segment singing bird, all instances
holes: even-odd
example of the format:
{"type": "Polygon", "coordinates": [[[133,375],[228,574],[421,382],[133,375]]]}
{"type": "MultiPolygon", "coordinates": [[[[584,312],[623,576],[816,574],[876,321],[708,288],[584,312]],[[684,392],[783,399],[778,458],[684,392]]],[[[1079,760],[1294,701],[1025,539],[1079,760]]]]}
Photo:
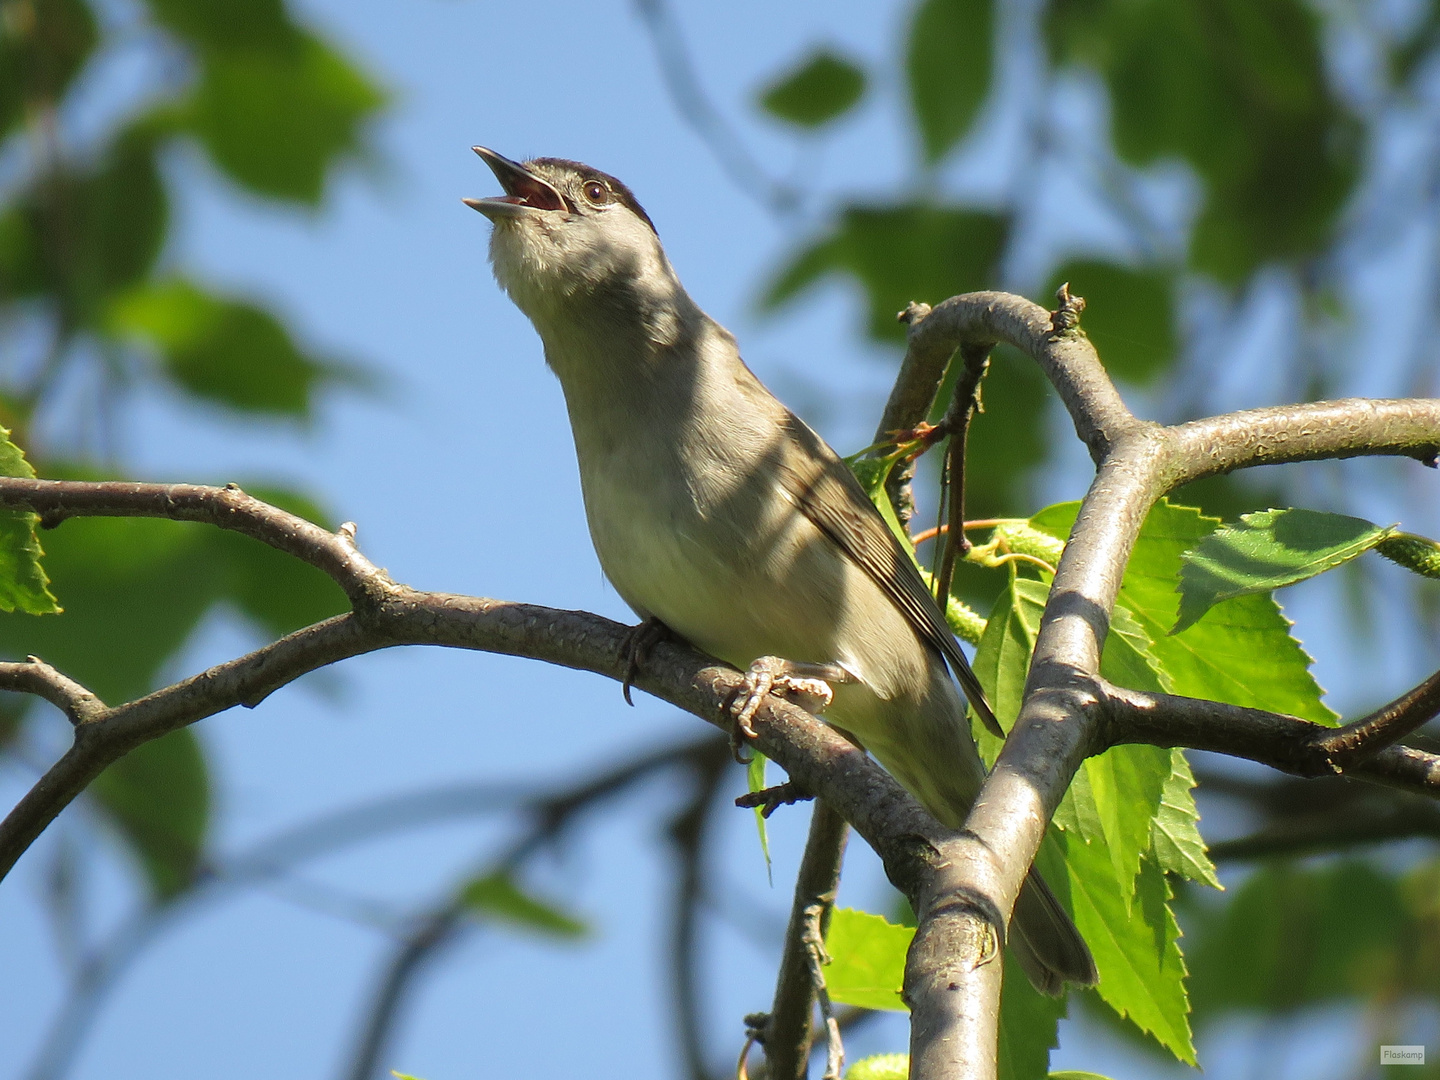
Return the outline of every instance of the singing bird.
{"type": "MultiPolygon", "coordinates": [[[[518,164],[485,147],[474,147],[504,188],[503,196],[464,201],[494,222],[489,254],[497,281],[532,323],[566,397],[591,538],[605,574],[629,607],[704,651],[749,673],[736,718],[743,731],[766,691],[792,687],[824,707],[825,720],[852,736],[943,824],[959,828],[986,775],[952,673],[983,722],[999,731],[980,685],[917,570],[840,457],[774,397],[742,361],[734,336],[703,312],[682,287],[653,224],[628,187],[612,176],[578,162],[545,157],[518,164]]],[[[1009,943],[1031,982],[1046,994],[1097,981],[1093,960],[1081,936],[1038,874],[1032,870],[1017,900],[1009,943]]]]}

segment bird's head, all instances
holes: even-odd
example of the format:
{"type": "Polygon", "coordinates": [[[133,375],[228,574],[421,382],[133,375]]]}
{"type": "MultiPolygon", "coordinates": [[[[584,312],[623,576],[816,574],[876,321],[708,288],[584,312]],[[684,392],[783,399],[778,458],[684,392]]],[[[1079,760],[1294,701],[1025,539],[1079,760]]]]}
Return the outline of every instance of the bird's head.
{"type": "Polygon", "coordinates": [[[538,322],[585,295],[615,296],[651,292],[654,287],[669,287],[674,280],[651,220],[628,188],[616,178],[584,164],[556,158],[539,158],[519,164],[485,147],[472,148],[492,170],[505,191],[501,196],[463,201],[495,223],[489,251],[497,279],[521,309],[538,322]]]}

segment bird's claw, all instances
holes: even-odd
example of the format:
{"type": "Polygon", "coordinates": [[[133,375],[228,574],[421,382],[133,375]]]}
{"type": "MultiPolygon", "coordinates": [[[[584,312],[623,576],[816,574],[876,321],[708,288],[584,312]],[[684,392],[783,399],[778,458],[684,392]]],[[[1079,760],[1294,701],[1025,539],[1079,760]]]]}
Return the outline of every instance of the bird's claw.
{"type": "Polygon", "coordinates": [[[651,616],[632,628],[625,636],[621,644],[620,654],[626,665],[622,683],[622,695],[627,704],[633,707],[631,688],[641,665],[647,658],[654,645],[672,633],[660,619],[651,616]]]}
{"type": "Polygon", "coordinates": [[[731,707],[738,741],[751,740],[757,737],[751,722],[769,693],[779,694],[813,714],[819,714],[832,703],[834,695],[831,683],[853,681],[853,677],[838,664],[797,663],[772,656],[763,656],[752,662],[746,674],[744,684],[732,702],[731,707]]]}

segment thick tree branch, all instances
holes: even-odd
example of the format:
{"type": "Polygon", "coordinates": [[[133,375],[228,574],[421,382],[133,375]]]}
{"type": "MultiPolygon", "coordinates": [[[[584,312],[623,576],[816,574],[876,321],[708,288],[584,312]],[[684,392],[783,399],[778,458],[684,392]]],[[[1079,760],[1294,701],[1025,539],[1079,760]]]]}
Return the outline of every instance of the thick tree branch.
{"type": "MultiPolygon", "coordinates": [[[[1107,727],[1109,744],[1136,742],[1162,746],[1207,750],[1255,761],[1292,775],[1309,778],[1340,774],[1440,799],[1440,757],[1410,747],[1389,745],[1361,755],[1342,750],[1339,759],[1331,755],[1332,737],[1349,729],[1332,728],[1287,715],[1190,698],[1122,689],[1096,678],[1096,696],[1107,727]]],[[[1366,726],[1368,719],[1348,728],[1366,726]]]]}
{"type": "Polygon", "coordinates": [[[1435,468],[1440,450],[1440,398],[1385,400],[1353,398],[1242,411],[1180,424],[1169,430],[1175,441],[1174,458],[1177,471],[1169,481],[1170,488],[1209,476],[1253,466],[1361,456],[1408,456],[1435,468]]]}
{"type": "MultiPolygon", "coordinates": [[[[952,298],[928,312],[911,309],[910,351],[890,406],[913,409],[925,396],[912,388],[934,386],[956,346],[1006,340],[1029,354],[1051,379],[1098,467],[1061,560],[1040,626],[1020,715],[966,822],[965,832],[944,875],[930,879],[905,979],[912,1006],[912,1078],[994,1078],[1001,965],[990,962],[1052,812],[1084,757],[1102,749],[1099,661],[1116,595],[1139,529],[1154,502],[1174,486],[1202,476],[1254,465],[1371,453],[1409,454],[1432,465],[1440,442],[1440,402],[1334,402],[1236,414],[1169,429],[1138,421],[1129,413],[1085,338],[1062,309],[1055,317],[1017,298],[984,293],[952,298]],[[940,940],[947,921],[951,936],[940,940]]],[[[1390,747],[1359,767],[1368,778],[1417,790],[1433,788],[1440,773],[1435,759],[1404,747],[1390,747]]],[[[888,408],[884,427],[901,427],[888,408]]]]}
{"type": "Polygon", "coordinates": [[[1117,438],[1139,425],[1108,378],[1087,338],[1075,329],[1056,324],[1051,312],[1021,297],[1001,292],[982,292],[953,297],[930,309],[918,304],[908,309],[908,350],[880,423],[880,433],[910,428],[926,417],[951,356],[961,345],[985,346],[1007,342],[1034,358],[1055,387],[1075,422],[1077,433],[1097,461],[1117,438]]]}

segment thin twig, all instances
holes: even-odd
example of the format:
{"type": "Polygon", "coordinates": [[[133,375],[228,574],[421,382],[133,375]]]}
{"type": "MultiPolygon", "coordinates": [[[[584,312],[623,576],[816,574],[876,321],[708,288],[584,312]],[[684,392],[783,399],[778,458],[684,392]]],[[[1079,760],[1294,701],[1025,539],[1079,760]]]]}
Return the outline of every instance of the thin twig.
{"type": "Polygon", "coordinates": [[[953,397],[943,424],[948,433],[949,443],[945,472],[949,484],[948,507],[948,521],[944,529],[946,539],[937,577],[936,593],[942,608],[950,594],[955,563],[969,552],[971,545],[965,534],[964,516],[966,486],[965,482],[966,456],[970,421],[980,402],[980,385],[989,365],[989,346],[961,346],[959,353],[963,366],[955,385],[953,397]]]}
{"type": "Polygon", "coordinates": [[[812,1041],[813,1012],[818,999],[806,938],[810,925],[810,912],[819,907],[819,934],[826,934],[840,876],[849,829],[843,818],[822,801],[814,802],[808,836],[797,878],[772,1005],[762,1031],[769,1080],[805,1080],[812,1041]]]}
{"type": "Polygon", "coordinates": [[[1440,711],[1440,672],[1436,672],[1417,687],[1365,717],[1352,723],[1312,738],[1313,746],[1328,758],[1338,770],[1345,771],[1372,759],[1379,752],[1396,743],[1434,718],[1440,711]]]}
{"type": "Polygon", "coordinates": [[[37,695],[58,706],[75,726],[97,721],[108,711],[107,706],[94,693],[61,673],[35,656],[28,656],[26,663],[0,662],[0,689],[37,695]]]}
{"type": "Polygon", "coordinates": [[[825,951],[821,920],[827,916],[834,897],[829,900],[814,903],[805,908],[802,940],[810,976],[826,1034],[826,1066],[821,1080],[840,1080],[844,1062],[843,1044],[826,985],[822,966],[831,962],[825,951]]]}
{"type": "Polygon", "coordinates": [[[735,799],[735,805],[740,808],[749,809],[760,808],[762,817],[769,818],[781,805],[789,805],[813,799],[813,795],[791,780],[784,783],[741,795],[735,799]]]}

